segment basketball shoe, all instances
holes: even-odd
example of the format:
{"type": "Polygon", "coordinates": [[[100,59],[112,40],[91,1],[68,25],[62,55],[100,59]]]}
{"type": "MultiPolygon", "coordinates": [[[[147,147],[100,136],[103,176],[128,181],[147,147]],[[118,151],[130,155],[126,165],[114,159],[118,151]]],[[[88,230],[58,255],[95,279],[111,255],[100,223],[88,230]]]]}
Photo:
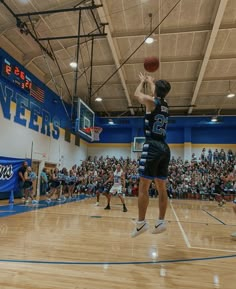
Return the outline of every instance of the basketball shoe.
{"type": "Polygon", "coordinates": [[[232,237],[236,239],[236,232],[235,232],[231,234],[231,238],[232,237]]]}
{"type": "Polygon", "coordinates": [[[152,234],[158,234],[163,232],[166,231],[167,227],[166,222],[165,220],[157,220],[157,221],[154,228],[152,232],[152,234]]]}
{"type": "Polygon", "coordinates": [[[131,237],[133,238],[143,233],[148,230],[149,226],[147,222],[145,220],[143,221],[137,221],[136,224],[135,228],[131,233],[131,237]]]}
{"type": "Polygon", "coordinates": [[[128,211],[125,204],[123,204],[123,212],[127,212],[128,211]]]}

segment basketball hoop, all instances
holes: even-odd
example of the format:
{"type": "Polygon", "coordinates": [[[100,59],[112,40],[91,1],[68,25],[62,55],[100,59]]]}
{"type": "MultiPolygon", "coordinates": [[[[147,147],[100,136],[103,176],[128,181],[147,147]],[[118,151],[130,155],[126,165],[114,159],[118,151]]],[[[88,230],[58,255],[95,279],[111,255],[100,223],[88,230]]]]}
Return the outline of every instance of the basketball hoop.
{"type": "Polygon", "coordinates": [[[103,128],[99,127],[91,127],[90,129],[91,133],[92,141],[100,141],[100,138],[99,138],[101,131],[102,133],[103,128]]]}
{"type": "Polygon", "coordinates": [[[91,133],[91,128],[89,127],[81,129],[87,134],[90,135],[91,133]]]}

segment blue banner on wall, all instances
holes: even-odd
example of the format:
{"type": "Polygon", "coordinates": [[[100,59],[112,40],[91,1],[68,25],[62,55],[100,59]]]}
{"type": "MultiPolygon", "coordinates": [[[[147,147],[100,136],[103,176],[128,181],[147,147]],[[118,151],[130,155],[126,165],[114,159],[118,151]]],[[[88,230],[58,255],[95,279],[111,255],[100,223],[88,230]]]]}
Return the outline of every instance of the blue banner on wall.
{"type": "Polygon", "coordinates": [[[24,159],[20,159],[4,157],[0,156],[0,192],[9,192],[12,190],[16,190],[18,186],[19,180],[18,176],[18,172],[24,161],[27,161],[24,159]]]}

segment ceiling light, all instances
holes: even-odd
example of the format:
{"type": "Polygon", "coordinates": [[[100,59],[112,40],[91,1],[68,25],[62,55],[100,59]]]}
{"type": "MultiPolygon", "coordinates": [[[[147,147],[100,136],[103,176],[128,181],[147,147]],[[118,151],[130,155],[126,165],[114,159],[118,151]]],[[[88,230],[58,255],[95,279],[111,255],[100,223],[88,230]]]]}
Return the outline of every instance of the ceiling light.
{"type": "Polygon", "coordinates": [[[95,100],[95,101],[100,102],[102,101],[102,98],[101,97],[97,97],[95,100]]]}
{"type": "Polygon", "coordinates": [[[228,98],[233,98],[235,95],[236,94],[231,91],[231,87],[230,84],[231,84],[229,79],[229,87],[227,95],[228,98]]]}
{"type": "Polygon", "coordinates": [[[150,32],[149,36],[145,39],[145,43],[150,44],[152,44],[154,42],[154,38],[152,36],[152,31],[153,33],[152,28],[152,13],[149,13],[148,15],[150,19],[150,32]]]}
{"type": "Polygon", "coordinates": [[[236,95],[234,93],[230,92],[229,91],[227,96],[228,98],[232,98],[236,95]]]}
{"type": "Polygon", "coordinates": [[[29,0],[19,0],[19,2],[22,2],[20,3],[25,4],[29,2],[29,0]]]}
{"type": "Polygon", "coordinates": [[[77,63],[75,61],[71,61],[73,62],[70,62],[70,66],[73,68],[76,68],[77,67],[77,63]]]}
{"type": "Polygon", "coordinates": [[[112,119],[109,119],[108,124],[113,125],[114,123],[112,119]]]}
{"type": "Polygon", "coordinates": [[[152,44],[154,42],[154,38],[150,37],[148,37],[145,39],[145,43],[150,44],[152,44]]]}

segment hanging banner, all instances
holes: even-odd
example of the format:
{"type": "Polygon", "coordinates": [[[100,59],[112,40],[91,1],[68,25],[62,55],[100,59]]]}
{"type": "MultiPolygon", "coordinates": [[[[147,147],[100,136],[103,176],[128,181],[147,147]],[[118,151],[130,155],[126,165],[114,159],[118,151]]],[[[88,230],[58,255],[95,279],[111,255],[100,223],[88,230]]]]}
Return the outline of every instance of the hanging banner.
{"type": "Polygon", "coordinates": [[[0,156],[0,192],[10,192],[11,190],[15,190],[14,191],[18,189],[19,181],[19,177],[18,172],[22,165],[24,161],[28,161],[29,160],[4,157],[0,156]]]}

